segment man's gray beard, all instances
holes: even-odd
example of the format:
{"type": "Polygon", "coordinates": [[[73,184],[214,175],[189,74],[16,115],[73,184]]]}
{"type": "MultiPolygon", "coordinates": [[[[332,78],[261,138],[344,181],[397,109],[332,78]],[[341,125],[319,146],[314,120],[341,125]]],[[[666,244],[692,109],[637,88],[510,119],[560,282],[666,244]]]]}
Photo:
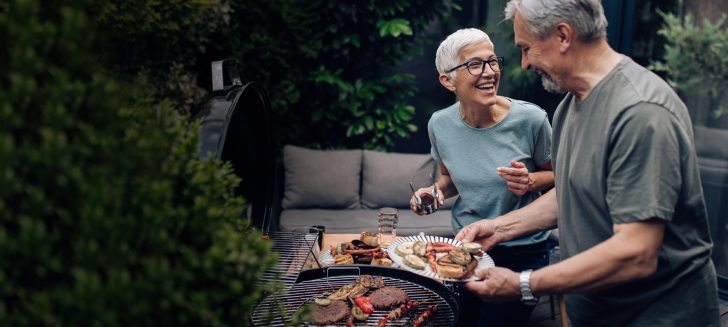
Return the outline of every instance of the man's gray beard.
{"type": "Polygon", "coordinates": [[[555,94],[565,93],[565,91],[547,74],[541,71],[536,70],[537,74],[541,77],[542,84],[545,90],[550,93],[557,93],[555,94]]]}

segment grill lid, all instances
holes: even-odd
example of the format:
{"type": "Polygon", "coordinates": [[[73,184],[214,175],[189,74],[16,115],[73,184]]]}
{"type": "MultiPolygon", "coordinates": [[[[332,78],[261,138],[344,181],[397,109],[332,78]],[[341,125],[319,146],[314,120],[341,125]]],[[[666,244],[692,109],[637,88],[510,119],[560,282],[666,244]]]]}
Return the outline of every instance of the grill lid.
{"type": "Polygon", "coordinates": [[[266,235],[270,227],[273,196],[273,188],[275,184],[275,155],[273,147],[272,113],[268,95],[260,84],[253,82],[243,84],[233,60],[212,61],[213,95],[201,109],[193,115],[200,122],[200,150],[198,156],[202,159],[212,157],[231,162],[236,175],[243,179],[236,190],[237,194],[245,197],[249,204],[248,218],[252,219],[253,225],[261,229],[266,235]]]}

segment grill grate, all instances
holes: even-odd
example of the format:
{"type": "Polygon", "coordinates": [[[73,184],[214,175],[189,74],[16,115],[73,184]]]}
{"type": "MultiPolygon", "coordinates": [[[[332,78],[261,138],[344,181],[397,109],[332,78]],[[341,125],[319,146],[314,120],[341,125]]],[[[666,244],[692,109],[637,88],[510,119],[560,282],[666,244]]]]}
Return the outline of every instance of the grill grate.
{"type": "Polygon", "coordinates": [[[270,239],[273,243],[272,251],[278,253],[278,261],[274,266],[265,272],[258,282],[260,284],[268,284],[272,282],[282,282],[286,288],[294,284],[303,268],[306,261],[318,234],[314,233],[299,233],[295,232],[273,232],[269,234],[270,239]]]}
{"type": "MultiPolygon", "coordinates": [[[[310,302],[312,298],[326,296],[343,286],[355,282],[357,275],[345,275],[333,277],[314,279],[301,282],[266,298],[255,308],[252,318],[253,326],[283,326],[290,324],[290,320],[294,313],[304,304],[310,302]]],[[[433,326],[452,326],[456,320],[457,308],[452,306],[456,301],[453,294],[448,292],[441,295],[426,287],[410,281],[389,277],[383,277],[386,285],[399,287],[406,292],[411,300],[426,302],[430,304],[437,304],[438,311],[432,320],[426,325],[433,326]]],[[[407,326],[427,307],[421,304],[416,311],[400,319],[388,322],[386,326],[407,326]]],[[[356,325],[367,326],[372,326],[388,314],[389,310],[375,310],[366,322],[360,322],[356,325]]],[[[341,321],[337,326],[345,326],[345,321],[341,321]]]]}

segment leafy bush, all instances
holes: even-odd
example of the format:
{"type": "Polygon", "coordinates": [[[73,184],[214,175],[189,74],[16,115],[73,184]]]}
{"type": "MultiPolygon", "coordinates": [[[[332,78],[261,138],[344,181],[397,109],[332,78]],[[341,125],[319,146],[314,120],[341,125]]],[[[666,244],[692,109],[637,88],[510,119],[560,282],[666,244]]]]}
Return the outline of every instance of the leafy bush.
{"type": "Polygon", "coordinates": [[[713,23],[706,19],[702,20],[702,26],[697,26],[689,14],[682,20],[673,14],[660,12],[666,24],[657,32],[666,38],[664,62],[654,62],[651,68],[657,71],[666,72],[671,86],[679,90],[707,96],[717,104],[712,114],[716,118],[728,113],[728,105],[719,100],[728,86],[728,42],[728,35],[725,24],[727,16],[723,15],[720,19],[713,23]]]}
{"type": "Polygon", "coordinates": [[[231,49],[238,61],[244,78],[261,82],[269,91],[276,117],[278,143],[289,143],[324,148],[340,147],[391,148],[395,137],[406,137],[417,129],[411,122],[415,108],[405,102],[404,97],[417,94],[413,76],[391,71],[401,61],[420,51],[425,29],[432,20],[445,17],[456,7],[451,0],[429,1],[377,1],[373,0],[348,2],[283,0],[263,2],[239,1],[232,2],[233,11],[231,49]]]}
{"type": "MultiPolygon", "coordinates": [[[[164,1],[146,0],[112,0],[95,2],[91,17],[100,30],[99,35],[105,35],[98,40],[104,50],[102,60],[119,76],[130,79],[141,73],[149,80],[148,86],[156,98],[166,98],[172,100],[179,112],[188,113],[193,106],[200,104],[207,96],[205,89],[197,85],[197,77],[201,72],[196,71],[196,63],[210,48],[217,45],[215,38],[226,33],[230,20],[231,6],[223,0],[190,1],[186,0],[168,0],[164,1]]],[[[203,73],[208,73],[210,63],[206,61],[203,73]]]]}
{"type": "Polygon", "coordinates": [[[19,0],[0,8],[0,149],[0,321],[6,326],[202,326],[245,325],[260,290],[253,281],[274,261],[268,245],[239,218],[245,202],[232,194],[237,181],[230,167],[219,162],[195,160],[198,143],[196,128],[187,129],[185,116],[178,115],[169,103],[155,103],[148,92],[149,85],[140,79],[135,86],[115,82],[99,63],[96,54],[105,50],[94,36],[95,26],[89,18],[90,2],[19,0]]]}

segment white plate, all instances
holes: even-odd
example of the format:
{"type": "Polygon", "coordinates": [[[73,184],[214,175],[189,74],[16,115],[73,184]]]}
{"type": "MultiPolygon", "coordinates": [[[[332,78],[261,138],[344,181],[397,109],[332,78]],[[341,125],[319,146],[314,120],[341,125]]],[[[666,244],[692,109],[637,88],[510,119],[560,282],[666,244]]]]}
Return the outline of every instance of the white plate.
{"type": "Polygon", "coordinates": [[[324,251],[320,254],[319,259],[319,263],[320,263],[322,267],[326,267],[331,266],[335,264],[335,260],[334,259],[328,251],[324,251]]]}
{"type": "MultiPolygon", "coordinates": [[[[400,268],[408,270],[423,276],[439,280],[463,282],[468,281],[474,281],[479,279],[473,275],[466,279],[462,279],[446,278],[441,276],[432,270],[429,264],[426,265],[425,269],[421,270],[409,267],[403,263],[403,258],[397,254],[394,250],[399,244],[407,242],[423,241],[426,242],[444,242],[459,247],[462,242],[449,238],[435,236],[419,235],[417,236],[409,236],[399,238],[392,242],[386,250],[391,259],[400,266],[400,268]]],[[[478,264],[475,269],[478,270],[493,267],[495,266],[494,261],[488,255],[484,253],[483,256],[474,256],[476,259],[478,264]]],[[[445,255],[445,253],[437,253],[438,258],[445,255]]]]}

